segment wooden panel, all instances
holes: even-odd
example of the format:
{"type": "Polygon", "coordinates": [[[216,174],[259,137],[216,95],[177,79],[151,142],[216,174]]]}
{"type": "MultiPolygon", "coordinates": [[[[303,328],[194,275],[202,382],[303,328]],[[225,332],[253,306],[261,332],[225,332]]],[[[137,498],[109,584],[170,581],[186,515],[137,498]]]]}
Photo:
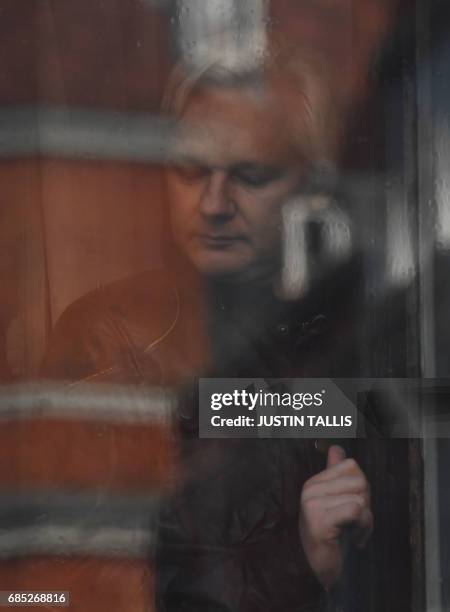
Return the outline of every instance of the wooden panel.
{"type": "MultiPolygon", "coordinates": [[[[70,591],[70,608],[66,607],[51,606],[52,610],[69,610],[73,612],[151,612],[153,608],[153,586],[152,573],[147,561],[62,557],[40,557],[0,562],[0,582],[2,590],[41,591],[70,591]]],[[[30,610],[30,607],[15,607],[16,610],[30,610]]],[[[51,609],[45,607],[39,609],[51,609]]]]}
{"type": "Polygon", "coordinates": [[[73,301],[95,287],[159,265],[161,258],[161,177],[158,171],[147,166],[112,163],[26,160],[0,163],[2,191],[0,195],[0,269],[2,276],[0,318],[0,380],[33,376],[41,361],[50,329],[65,308],[73,301]]]}
{"type": "Polygon", "coordinates": [[[0,180],[2,187],[0,195],[0,265],[1,277],[0,300],[2,304],[0,316],[0,351],[4,356],[4,374],[0,376],[0,380],[15,377],[30,376],[35,372],[41,360],[47,338],[48,326],[48,301],[41,193],[41,176],[39,164],[15,163],[0,164],[0,180]]]}
{"type": "Polygon", "coordinates": [[[45,218],[48,271],[50,294],[51,316],[53,324],[70,303],[87,292],[99,286],[159,265],[161,260],[161,177],[157,170],[144,166],[115,163],[103,163],[47,161],[41,163],[42,177],[43,207],[45,218]]]}
{"type": "Polygon", "coordinates": [[[393,22],[398,0],[381,0],[377,2],[370,0],[274,0],[271,5],[272,18],[274,22],[273,33],[281,38],[284,44],[298,44],[322,54],[329,66],[334,89],[344,104],[355,104],[367,91],[367,72],[370,64],[382,43],[393,22]]]}
{"type": "Polygon", "coordinates": [[[167,480],[173,465],[173,452],[168,431],[158,426],[141,424],[133,425],[44,419],[38,420],[16,421],[2,424],[0,428],[0,487],[26,488],[49,487],[65,489],[89,489],[143,491],[160,488],[167,480]]]}
{"type": "Polygon", "coordinates": [[[163,12],[139,0],[118,0],[107,2],[100,0],[3,0],[1,4],[1,30],[0,45],[3,59],[0,72],[0,104],[41,102],[45,103],[135,109],[150,111],[158,108],[168,63],[166,18],[163,12]]]}

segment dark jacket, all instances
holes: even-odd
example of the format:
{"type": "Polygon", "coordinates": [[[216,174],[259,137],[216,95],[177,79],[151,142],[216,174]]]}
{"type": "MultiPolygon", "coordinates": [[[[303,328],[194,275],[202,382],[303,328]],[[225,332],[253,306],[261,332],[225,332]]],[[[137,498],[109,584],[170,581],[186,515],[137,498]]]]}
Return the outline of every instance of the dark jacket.
{"type": "Polygon", "coordinates": [[[357,376],[353,333],[359,296],[355,261],[318,283],[300,303],[282,303],[264,288],[253,288],[237,293],[228,285],[204,287],[190,276],[171,277],[164,271],[148,272],[95,291],[72,305],[57,324],[42,370],[46,377],[71,381],[88,380],[174,387],[178,394],[178,439],[181,480],[167,492],[160,516],[156,557],[156,590],[158,611],[263,612],[320,610],[325,596],[303,553],[298,532],[299,495],[305,481],[324,466],[324,457],[315,449],[313,440],[209,440],[197,439],[196,380],[199,376],[242,377],[357,376]]]}

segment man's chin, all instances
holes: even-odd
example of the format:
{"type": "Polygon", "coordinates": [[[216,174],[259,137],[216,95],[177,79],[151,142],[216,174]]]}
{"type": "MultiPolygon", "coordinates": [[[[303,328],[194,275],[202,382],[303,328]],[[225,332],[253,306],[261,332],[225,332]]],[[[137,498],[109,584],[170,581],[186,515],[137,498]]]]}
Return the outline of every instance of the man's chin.
{"type": "Polygon", "coordinates": [[[273,278],[274,271],[273,264],[269,266],[260,262],[252,261],[233,261],[231,258],[227,260],[214,259],[214,257],[197,257],[193,256],[189,258],[199,274],[210,280],[233,282],[239,283],[246,282],[256,282],[273,278]]]}
{"type": "Polygon", "coordinates": [[[210,278],[231,278],[238,277],[244,273],[248,266],[240,265],[233,265],[215,264],[212,262],[208,262],[193,260],[192,262],[194,266],[201,275],[210,278]]]}

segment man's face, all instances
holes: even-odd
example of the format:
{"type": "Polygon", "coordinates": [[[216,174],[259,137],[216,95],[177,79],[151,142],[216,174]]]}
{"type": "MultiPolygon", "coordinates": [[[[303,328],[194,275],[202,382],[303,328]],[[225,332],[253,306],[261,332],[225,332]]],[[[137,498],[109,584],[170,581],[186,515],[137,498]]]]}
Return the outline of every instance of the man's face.
{"type": "Polygon", "coordinates": [[[172,228],[175,241],[201,274],[214,277],[229,277],[246,280],[272,275],[279,266],[281,247],[281,210],[283,205],[299,186],[302,170],[302,165],[290,146],[283,119],[268,99],[263,100],[241,90],[213,88],[203,91],[191,100],[180,122],[180,136],[176,152],[176,162],[167,173],[172,228]]]}

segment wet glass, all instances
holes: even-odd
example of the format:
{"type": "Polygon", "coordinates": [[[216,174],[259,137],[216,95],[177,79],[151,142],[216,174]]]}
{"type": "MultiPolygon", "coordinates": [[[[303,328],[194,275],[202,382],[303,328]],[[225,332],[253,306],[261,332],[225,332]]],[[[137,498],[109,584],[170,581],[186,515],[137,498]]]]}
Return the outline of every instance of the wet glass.
{"type": "Polygon", "coordinates": [[[236,612],[295,609],[445,611],[450,603],[447,471],[449,460],[449,285],[450,211],[448,168],[450,150],[448,8],[443,0],[335,0],[165,0],[4,2],[0,4],[5,30],[0,76],[0,166],[2,190],[0,213],[0,381],[1,491],[0,592],[69,592],[73,609],[128,611],[224,610],[236,612]]]}

